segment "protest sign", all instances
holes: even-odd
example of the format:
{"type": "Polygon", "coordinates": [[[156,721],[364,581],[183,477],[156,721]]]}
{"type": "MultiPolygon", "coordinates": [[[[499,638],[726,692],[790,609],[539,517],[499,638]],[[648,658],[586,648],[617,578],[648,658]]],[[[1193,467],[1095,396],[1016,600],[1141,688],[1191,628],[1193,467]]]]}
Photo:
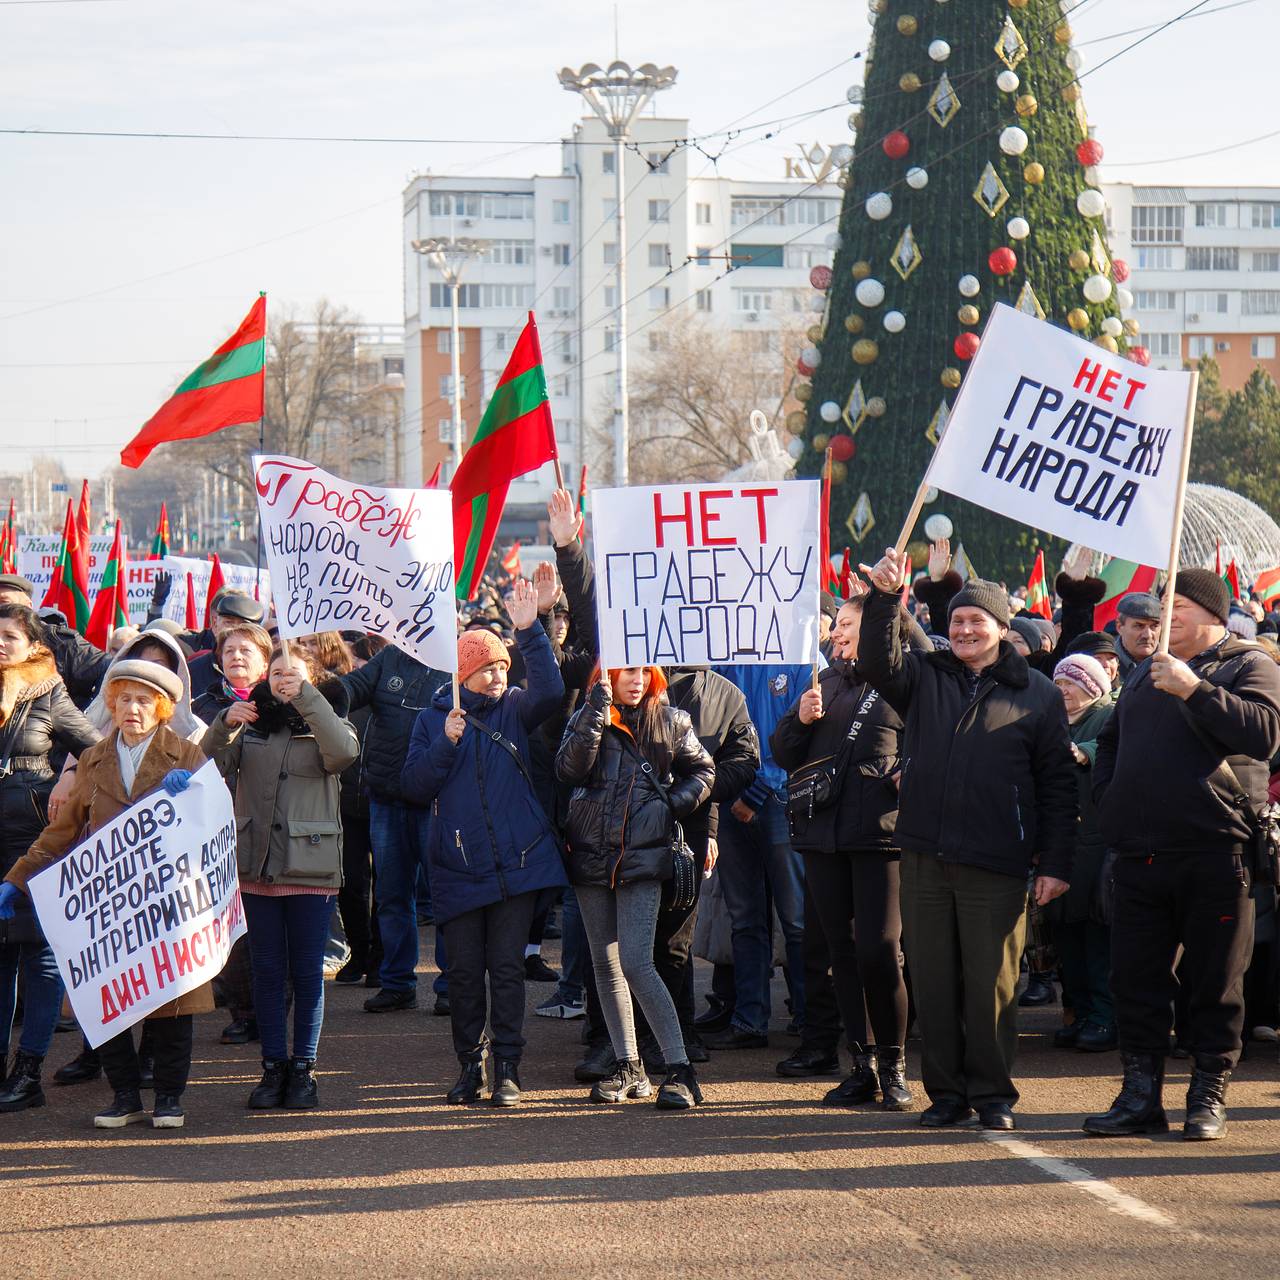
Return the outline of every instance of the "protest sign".
{"type": "Polygon", "coordinates": [[[381,635],[427,665],[446,672],[457,670],[457,647],[452,498],[449,491],[385,488],[345,481],[308,462],[284,456],[257,456],[254,462],[263,546],[273,577],[277,616],[281,637],[291,638],[331,629],[353,629],[381,635]]]}
{"type": "Polygon", "coordinates": [[[602,665],[808,664],[817,657],[819,484],[815,480],[597,489],[592,491],[593,537],[602,665]]]}
{"type": "MultiPolygon", "coordinates": [[[[17,571],[33,583],[35,590],[34,598],[37,608],[48,589],[61,547],[61,536],[56,534],[44,535],[23,534],[18,537],[17,571]]],[[[159,563],[133,558],[145,552],[130,553],[127,569],[128,612],[131,621],[140,626],[144,624],[153,592],[155,571],[160,567],[159,563]]],[[[95,600],[110,556],[112,534],[91,536],[88,580],[90,605],[95,600]]]]}
{"type": "MultiPolygon", "coordinates": [[[[163,616],[182,625],[186,619],[187,573],[191,574],[196,603],[195,614],[203,622],[208,589],[212,568],[212,560],[169,555],[161,563],[165,572],[171,575],[171,588],[163,609],[163,616]]],[[[225,587],[265,602],[270,600],[270,575],[265,567],[260,571],[254,566],[240,565],[219,560],[225,587]]]]}
{"type": "Polygon", "coordinates": [[[171,797],[161,789],[144,797],[27,883],[43,931],[54,952],[75,1016],[89,1043],[95,1048],[167,1003],[209,982],[223,968],[232,945],[246,930],[238,882],[236,826],[231,795],[211,761],[193,775],[188,790],[171,797]]]}
{"type": "Polygon", "coordinates": [[[1146,368],[1011,307],[996,305],[924,480],[929,484],[1032,527],[1149,567],[1168,568],[1181,483],[1180,464],[1194,393],[1193,374],[1146,368]]]}

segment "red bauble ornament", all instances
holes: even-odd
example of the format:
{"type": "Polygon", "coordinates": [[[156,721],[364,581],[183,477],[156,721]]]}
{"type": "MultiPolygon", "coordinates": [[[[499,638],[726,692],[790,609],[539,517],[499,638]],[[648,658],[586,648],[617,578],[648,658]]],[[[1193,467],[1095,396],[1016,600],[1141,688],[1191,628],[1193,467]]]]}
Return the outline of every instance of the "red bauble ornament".
{"type": "Polygon", "coordinates": [[[1099,164],[1103,160],[1104,149],[1101,143],[1094,139],[1087,139],[1076,146],[1076,155],[1079,162],[1082,166],[1089,167],[1099,164]]]}
{"type": "Polygon", "coordinates": [[[819,265],[812,268],[809,274],[809,280],[811,285],[815,290],[826,291],[830,286],[833,277],[831,268],[825,265],[819,265]]]}
{"type": "Polygon", "coordinates": [[[854,456],[856,446],[852,437],[843,433],[831,435],[829,443],[832,459],[836,461],[847,462],[854,456]]]}
{"type": "Polygon", "coordinates": [[[1149,365],[1151,358],[1149,350],[1145,347],[1141,346],[1131,346],[1128,350],[1128,356],[1131,361],[1140,365],[1145,366],[1149,365]]]}
{"type": "Polygon", "coordinates": [[[815,370],[803,361],[803,359],[797,359],[796,365],[796,369],[800,376],[806,378],[811,378],[815,370]]]}
{"type": "Polygon", "coordinates": [[[1128,280],[1130,273],[1130,269],[1128,264],[1125,260],[1117,258],[1113,258],[1111,263],[1112,269],[1111,273],[1114,280],[1118,283],[1122,283],[1128,280]]]}
{"type": "Polygon", "coordinates": [[[1011,248],[1001,247],[991,252],[988,259],[989,268],[996,276],[1005,276],[1010,274],[1016,269],[1018,261],[1015,253],[1011,248]]]}
{"type": "Polygon", "coordinates": [[[901,159],[909,153],[911,144],[907,135],[899,129],[891,132],[883,139],[882,146],[884,152],[891,159],[901,159]]]}
{"type": "Polygon", "coordinates": [[[969,332],[958,335],[953,343],[953,351],[958,359],[968,361],[976,354],[980,344],[980,339],[977,334],[969,332]]]}

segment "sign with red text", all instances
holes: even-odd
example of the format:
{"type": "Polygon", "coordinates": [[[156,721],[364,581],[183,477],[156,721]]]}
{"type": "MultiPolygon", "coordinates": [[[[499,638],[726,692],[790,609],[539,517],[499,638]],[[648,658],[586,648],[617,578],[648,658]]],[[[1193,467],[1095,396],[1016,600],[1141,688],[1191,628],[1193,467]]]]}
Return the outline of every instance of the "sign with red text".
{"type": "Polygon", "coordinates": [[[929,469],[930,484],[1021,523],[1127,560],[1167,569],[1191,379],[1190,373],[1149,369],[1004,304],[995,306],[929,469]]]}
{"type": "Polygon", "coordinates": [[[382,636],[428,666],[444,671],[457,671],[457,645],[452,504],[449,490],[387,488],[342,480],[311,463],[289,457],[257,455],[254,464],[263,543],[271,574],[280,635],[291,638],[328,630],[353,629],[382,636]]]}
{"type": "Polygon", "coordinates": [[[144,797],[27,883],[44,934],[53,949],[75,1017],[91,1046],[95,1048],[169,1002],[208,983],[224,966],[232,945],[246,931],[237,873],[237,837],[232,798],[214,763],[208,762],[192,775],[188,789],[173,797],[160,789],[144,797]]]}
{"type": "MultiPolygon", "coordinates": [[[[37,535],[21,534],[18,540],[17,571],[33,583],[35,601],[38,606],[48,589],[61,547],[61,535],[37,535]]],[[[154,589],[154,574],[161,564],[133,558],[146,552],[130,552],[126,576],[129,618],[138,626],[144,625],[154,589]]],[[[112,534],[97,534],[90,537],[89,580],[89,598],[91,605],[96,597],[110,554],[113,538],[112,534]]]]}
{"type": "MultiPolygon", "coordinates": [[[[199,626],[203,624],[209,584],[212,572],[212,560],[170,555],[158,563],[171,578],[171,586],[163,608],[163,616],[185,626],[186,617],[187,575],[191,574],[191,582],[196,604],[195,611],[199,626]]],[[[219,561],[225,588],[265,602],[270,600],[270,575],[268,569],[219,561]]]]}
{"type": "Polygon", "coordinates": [[[817,659],[819,507],[820,484],[815,480],[616,488],[591,490],[593,542],[602,666],[610,668],[644,665],[802,664],[817,659]]]}

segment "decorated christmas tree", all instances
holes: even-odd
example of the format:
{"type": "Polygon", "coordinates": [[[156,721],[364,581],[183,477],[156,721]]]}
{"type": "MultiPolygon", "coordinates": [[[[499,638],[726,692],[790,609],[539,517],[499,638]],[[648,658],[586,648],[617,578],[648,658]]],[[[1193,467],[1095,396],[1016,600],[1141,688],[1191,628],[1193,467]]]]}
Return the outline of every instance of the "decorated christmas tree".
{"type": "MultiPolygon", "coordinates": [[[[1069,20],[1074,0],[869,0],[874,33],[868,46],[863,91],[850,90],[857,148],[841,179],[845,191],[833,268],[816,267],[811,274],[822,316],[799,363],[806,413],[788,422],[805,434],[798,472],[816,476],[828,444],[833,453],[832,548],[851,542],[865,558],[896,538],[995,303],[1005,302],[1145,363],[1148,354],[1136,344],[1137,322],[1121,318],[1133,299],[1123,285],[1129,268],[1108,254],[1102,197],[1095,170],[1103,151],[1088,126],[1069,20]]],[[[929,516],[946,513],[979,573],[1023,582],[1044,536],[949,496],[931,492],[913,537],[919,540],[929,516]]]]}

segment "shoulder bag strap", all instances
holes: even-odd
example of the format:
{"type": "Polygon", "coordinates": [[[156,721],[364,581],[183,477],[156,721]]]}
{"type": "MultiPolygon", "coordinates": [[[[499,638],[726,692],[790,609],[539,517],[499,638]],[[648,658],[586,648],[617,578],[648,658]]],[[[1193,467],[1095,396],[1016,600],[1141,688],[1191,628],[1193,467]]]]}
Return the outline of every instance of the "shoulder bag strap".
{"type": "Polygon", "coordinates": [[[510,755],[516,764],[527,783],[536,796],[536,791],[531,776],[517,747],[498,731],[493,729],[478,719],[468,717],[467,722],[470,726],[479,730],[510,755]]]}
{"type": "Polygon", "coordinates": [[[837,753],[833,766],[833,775],[838,778],[847,766],[855,743],[867,716],[873,708],[879,697],[878,691],[864,682],[857,696],[857,705],[853,719],[837,753]]]}
{"type": "Polygon", "coordinates": [[[0,761],[0,778],[8,777],[12,772],[11,760],[18,735],[30,712],[32,699],[28,698],[18,703],[4,728],[4,744],[3,757],[0,761]]]}
{"type": "Polygon", "coordinates": [[[1176,705],[1189,727],[1200,742],[1213,753],[1222,757],[1211,776],[1230,793],[1235,804],[1242,809],[1245,816],[1252,821],[1254,817],[1253,805],[1235,770],[1228,762],[1220,744],[1211,739],[1196,720],[1181,698],[1176,698],[1176,705]]]}

